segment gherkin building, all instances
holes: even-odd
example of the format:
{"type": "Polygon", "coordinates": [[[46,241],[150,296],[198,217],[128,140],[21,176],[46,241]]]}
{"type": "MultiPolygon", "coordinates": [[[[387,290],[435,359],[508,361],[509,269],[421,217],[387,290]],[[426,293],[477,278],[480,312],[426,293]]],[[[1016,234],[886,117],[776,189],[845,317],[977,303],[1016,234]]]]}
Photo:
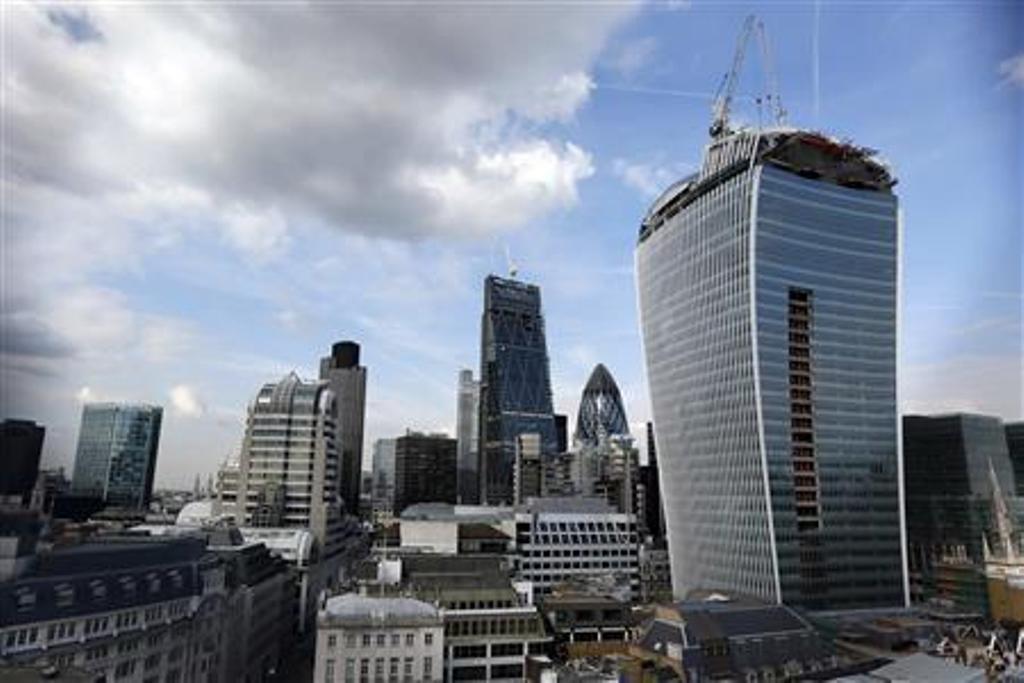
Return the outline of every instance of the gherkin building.
{"type": "Polygon", "coordinates": [[[629,435],[628,423],[619,390],[611,374],[603,364],[598,364],[594,369],[583,391],[578,413],[575,440],[578,446],[597,446],[601,435],[629,435]]]}

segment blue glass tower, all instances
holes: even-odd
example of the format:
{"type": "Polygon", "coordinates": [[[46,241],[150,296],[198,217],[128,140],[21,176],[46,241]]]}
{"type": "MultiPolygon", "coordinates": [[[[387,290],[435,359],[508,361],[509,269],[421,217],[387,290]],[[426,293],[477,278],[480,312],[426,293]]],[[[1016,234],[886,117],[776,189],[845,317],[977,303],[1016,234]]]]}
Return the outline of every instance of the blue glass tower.
{"type": "Polygon", "coordinates": [[[553,411],[544,322],[539,288],[535,285],[491,275],[486,278],[481,332],[480,455],[481,501],[491,505],[512,503],[515,438],[524,433],[540,434],[543,453],[556,453],[558,444],[553,411]]]}
{"type": "Polygon", "coordinates": [[[74,493],[103,499],[108,505],[132,508],[143,508],[148,505],[152,491],[163,411],[159,406],[104,403],[84,405],[75,461],[72,488],[74,493]]]}
{"type": "Polygon", "coordinates": [[[904,605],[907,598],[901,496],[901,466],[896,375],[899,224],[895,180],[868,150],[807,131],[779,128],[730,132],[712,139],[699,172],[666,189],[643,220],[636,257],[639,304],[675,594],[698,588],[728,589],[817,610],[904,605]]]}

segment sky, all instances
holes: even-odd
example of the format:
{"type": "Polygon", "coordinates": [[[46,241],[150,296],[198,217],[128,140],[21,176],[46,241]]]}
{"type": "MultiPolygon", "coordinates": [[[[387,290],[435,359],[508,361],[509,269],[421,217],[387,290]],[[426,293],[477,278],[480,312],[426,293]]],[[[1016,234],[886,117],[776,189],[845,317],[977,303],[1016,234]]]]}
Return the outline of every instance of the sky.
{"type": "MultiPolygon", "coordinates": [[[[1014,2],[661,2],[657,3],[238,3],[2,4],[2,185],[0,189],[0,417],[30,418],[46,425],[44,465],[71,467],[83,401],[148,401],[165,407],[156,485],[187,487],[239,450],[247,406],[261,386],[293,370],[310,379],[334,340],[357,340],[368,374],[365,467],[374,441],[410,429],[454,432],[458,369],[478,369],[483,278],[515,267],[542,290],[555,408],[574,419],[581,390],[595,363],[604,362],[619,384],[636,437],[650,415],[637,321],[632,259],[641,216],[659,191],[700,164],[715,93],[731,63],[739,27],[751,11],[763,18],[787,120],[877,149],[896,173],[904,226],[900,388],[904,412],[971,411],[1022,419],[1022,197],[1024,193],[1024,9],[1014,2]]],[[[734,118],[751,126],[772,121],[752,100],[765,90],[763,59],[753,44],[739,80],[734,118]]]]}

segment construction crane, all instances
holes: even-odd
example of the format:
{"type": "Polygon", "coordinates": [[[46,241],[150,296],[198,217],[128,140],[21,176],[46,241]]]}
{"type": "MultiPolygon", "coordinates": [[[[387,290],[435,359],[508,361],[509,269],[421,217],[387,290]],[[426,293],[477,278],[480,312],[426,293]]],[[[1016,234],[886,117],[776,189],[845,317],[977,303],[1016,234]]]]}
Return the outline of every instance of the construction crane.
{"type": "MultiPolygon", "coordinates": [[[[731,69],[724,77],[714,100],[712,125],[709,132],[713,138],[730,133],[729,119],[732,102],[745,57],[747,46],[752,34],[756,32],[760,48],[765,90],[764,98],[771,107],[776,125],[784,125],[786,112],[782,105],[778,90],[769,43],[763,22],[754,15],[748,15],[745,20],[738,39],[731,69]]],[[[759,104],[762,98],[756,98],[759,104]]]]}

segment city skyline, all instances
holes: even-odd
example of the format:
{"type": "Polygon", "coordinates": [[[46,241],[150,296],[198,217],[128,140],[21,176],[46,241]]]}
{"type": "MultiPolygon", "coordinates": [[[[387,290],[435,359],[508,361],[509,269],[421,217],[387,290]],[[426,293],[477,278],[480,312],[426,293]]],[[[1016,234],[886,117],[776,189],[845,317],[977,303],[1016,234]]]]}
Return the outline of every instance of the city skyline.
{"type": "MultiPolygon", "coordinates": [[[[487,273],[507,274],[509,257],[543,292],[555,411],[574,417],[580,390],[597,361],[614,371],[637,441],[650,414],[641,364],[632,263],[635,227],[657,189],[693,171],[707,132],[709,105],[747,6],[712,9],[694,1],[673,12],[666,6],[561,8],[536,21],[536,10],[503,7],[501,23],[472,8],[451,9],[443,26],[410,16],[358,11],[352,27],[319,28],[298,13],[237,15],[223,7],[192,13],[11,9],[6,55],[16,77],[5,77],[12,177],[4,213],[1,416],[35,420],[47,428],[45,463],[71,467],[82,400],[142,401],[166,406],[156,484],[188,487],[196,470],[206,475],[241,444],[247,404],[256,388],[293,370],[314,379],[318,357],[337,339],[357,340],[369,371],[364,445],[414,429],[455,433],[457,370],[478,367],[480,284],[487,273]],[[326,152],[309,149],[308,140],[255,124],[228,133],[219,108],[266,111],[267,121],[324,134],[326,152]],[[309,47],[277,60],[256,53],[276,20],[309,37],[309,47]],[[366,111],[346,101],[300,97],[330,82],[371,94],[385,115],[367,122],[366,111]],[[395,49],[336,39],[369,27],[393,32],[395,49]],[[442,114],[430,125],[401,114],[403,99],[442,114]],[[451,73],[449,59],[470,49],[475,68],[451,73]],[[122,138],[129,152],[114,160],[99,152],[122,138]],[[215,42],[217,25],[239,27],[231,41],[215,42]],[[426,35],[415,48],[399,38],[416,26],[426,35]],[[320,53],[339,66],[316,67],[307,59],[320,53]],[[221,162],[205,145],[220,134],[221,162]],[[248,92],[250,81],[272,92],[276,98],[248,92]],[[484,38],[459,30],[462,15],[484,38]],[[537,53],[514,64],[511,53],[537,53]],[[378,165],[358,172],[371,155],[378,165]]],[[[875,7],[871,14],[829,5],[807,5],[760,9],[776,51],[781,91],[792,121],[876,145],[896,169],[904,215],[902,412],[931,413],[960,409],[1020,419],[1020,236],[1014,113],[1024,82],[1024,50],[1011,34],[1021,12],[1010,5],[875,7]]],[[[760,66],[751,58],[740,93],[755,88],[760,66]]]]}

